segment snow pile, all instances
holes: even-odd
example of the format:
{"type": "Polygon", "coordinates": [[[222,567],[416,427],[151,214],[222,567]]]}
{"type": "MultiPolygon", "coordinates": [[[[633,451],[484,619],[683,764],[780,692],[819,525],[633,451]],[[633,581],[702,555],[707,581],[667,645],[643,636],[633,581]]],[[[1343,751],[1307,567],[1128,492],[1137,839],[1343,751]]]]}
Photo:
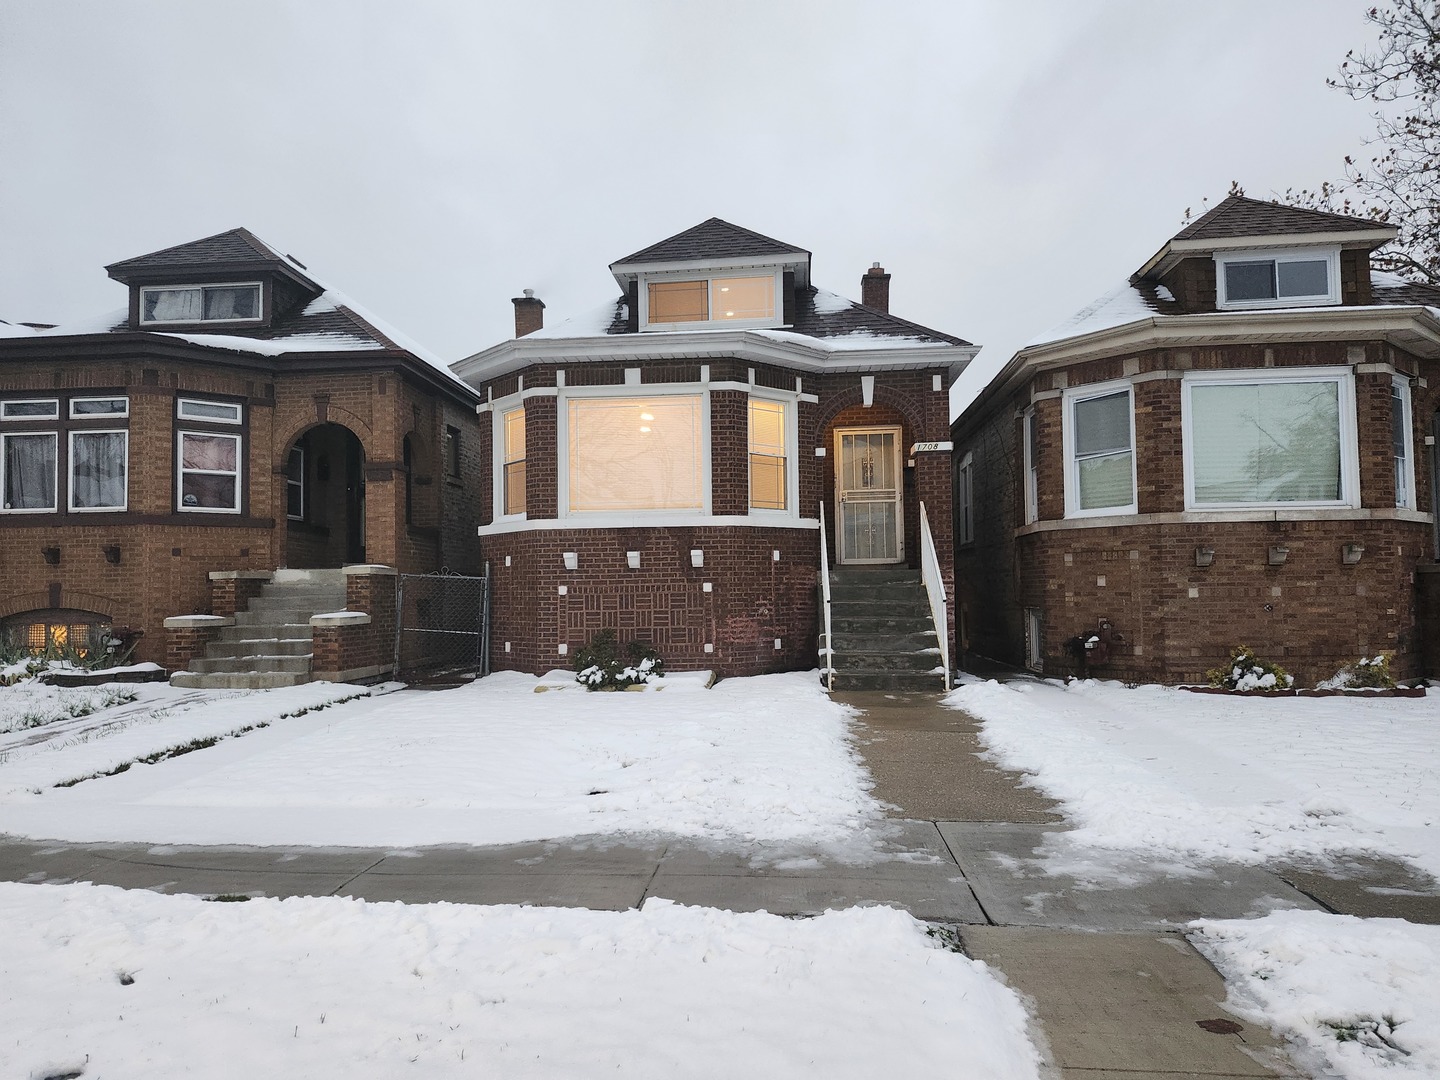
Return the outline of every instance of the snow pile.
{"type": "Polygon", "coordinates": [[[222,903],[97,887],[0,884],[0,925],[27,927],[0,951],[0,977],[7,989],[6,1027],[20,1037],[0,1040],[0,1073],[35,1077],[83,1069],[86,1076],[286,1076],[315,1078],[369,1076],[563,1078],[610,1075],[658,1077],[781,1077],[974,1076],[997,1080],[1031,1080],[1041,1075],[1021,1002],[982,963],[939,948],[910,915],[885,908],[850,909],[803,920],[684,907],[653,899],[637,911],[395,904],[319,898],[222,903]]]}
{"type": "Polygon", "coordinates": [[[1220,969],[1230,987],[1227,1008],[1288,1038],[1299,1047],[1302,1065],[1350,1080],[1386,1080],[1440,1076],[1440,928],[1392,919],[1366,920],[1319,911],[1279,911],[1257,920],[1197,921],[1192,942],[1220,969]]]}
{"type": "MultiPolygon", "coordinates": [[[[703,693],[584,693],[538,693],[534,677],[506,672],[448,692],[413,691],[361,700],[287,721],[187,756],[0,806],[0,832],[53,839],[208,844],[403,846],[450,843],[495,844],[595,834],[658,834],[764,843],[847,844],[884,815],[868,792],[869,778],[848,740],[848,711],[825,696],[813,672],[728,680],[703,693]]],[[[42,777],[85,774],[96,768],[81,745],[48,756],[42,777]]],[[[258,695],[223,706],[231,728],[277,711],[258,695]]],[[[22,787],[37,787],[39,762],[0,765],[0,791],[17,786],[10,773],[18,770],[22,787]]]]}
{"type": "Polygon", "coordinates": [[[1440,876],[1440,701],[1435,698],[1260,698],[1198,694],[1152,686],[1129,690],[1117,683],[1020,681],[1007,684],[971,682],[950,695],[945,703],[984,720],[983,737],[992,757],[1005,767],[1033,774],[1033,784],[1060,801],[1075,830],[1050,837],[1054,858],[1115,851],[1177,861],[1230,860],[1254,865],[1288,857],[1323,858],[1344,853],[1403,859],[1440,876]]]}
{"type": "Polygon", "coordinates": [[[857,305],[845,296],[816,287],[812,302],[814,311],[818,314],[831,314],[846,311],[857,305]]]}

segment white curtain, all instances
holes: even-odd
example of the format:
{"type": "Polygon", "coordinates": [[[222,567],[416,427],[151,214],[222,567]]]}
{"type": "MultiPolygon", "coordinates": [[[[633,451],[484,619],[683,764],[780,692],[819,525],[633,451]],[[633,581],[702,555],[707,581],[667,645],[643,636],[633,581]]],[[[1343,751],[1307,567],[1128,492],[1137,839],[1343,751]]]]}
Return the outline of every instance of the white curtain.
{"type": "Polygon", "coordinates": [[[71,446],[71,501],[75,508],[118,508],[126,505],[127,432],[87,432],[74,434],[71,446]]]}
{"type": "Polygon", "coordinates": [[[255,318],[258,314],[258,288],[254,286],[208,288],[204,290],[204,319],[226,319],[255,318]]]}
{"type": "Polygon", "coordinates": [[[147,290],[144,295],[144,311],[143,316],[146,321],[199,321],[202,316],[202,303],[201,290],[197,288],[189,289],[167,289],[147,290]]]}
{"type": "Polygon", "coordinates": [[[569,404],[569,509],[573,511],[703,509],[703,484],[701,474],[702,409],[700,396],[670,396],[654,398],[606,398],[572,399],[569,404]]]}
{"type": "Polygon", "coordinates": [[[4,440],[5,508],[13,510],[52,510],[56,508],[56,485],[55,481],[57,442],[55,433],[8,435],[4,440]]]}

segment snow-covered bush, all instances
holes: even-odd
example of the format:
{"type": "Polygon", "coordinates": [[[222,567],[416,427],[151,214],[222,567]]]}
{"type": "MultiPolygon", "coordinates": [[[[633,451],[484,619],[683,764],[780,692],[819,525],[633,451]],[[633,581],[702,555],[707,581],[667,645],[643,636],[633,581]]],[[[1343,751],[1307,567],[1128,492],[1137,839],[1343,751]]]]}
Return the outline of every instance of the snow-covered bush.
{"type": "Polygon", "coordinates": [[[1252,650],[1245,646],[1238,646],[1232,650],[1230,662],[1227,666],[1210,670],[1207,674],[1210,686],[1245,692],[1281,690],[1291,688],[1295,679],[1277,664],[1258,658],[1252,650]]]}
{"type": "Polygon", "coordinates": [[[648,682],[664,675],[664,663],[651,646],[638,640],[630,642],[626,649],[627,659],[621,659],[615,630],[607,629],[597,633],[588,645],[577,651],[575,665],[577,672],[576,681],[585,685],[590,690],[614,690],[648,682]]]}
{"type": "Polygon", "coordinates": [[[1342,669],[1329,679],[1316,685],[1321,689],[1392,689],[1397,685],[1390,669],[1390,654],[1383,653],[1370,658],[1363,657],[1342,669]]]}

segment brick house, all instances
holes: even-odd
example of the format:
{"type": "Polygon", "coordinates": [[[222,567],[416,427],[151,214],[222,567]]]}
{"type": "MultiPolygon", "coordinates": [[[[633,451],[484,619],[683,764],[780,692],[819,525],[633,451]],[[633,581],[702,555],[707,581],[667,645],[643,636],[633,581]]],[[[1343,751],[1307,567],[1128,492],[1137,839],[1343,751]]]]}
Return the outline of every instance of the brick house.
{"type": "Polygon", "coordinates": [[[542,301],[530,293],[515,299],[516,336],[452,365],[481,396],[480,545],[494,576],[493,666],[535,673],[562,665],[601,628],[653,643],[671,667],[739,675],[816,665],[822,506],[830,563],[842,567],[919,568],[922,547],[920,503],[925,502],[947,594],[951,589],[948,389],[977,347],[889,314],[889,276],[877,264],[862,276],[860,304],[811,285],[811,252],[715,218],[610,264],[620,295],[592,314],[546,329],[542,301]]]}
{"type": "Polygon", "coordinates": [[[190,656],[166,655],[163,623],[170,616],[233,616],[278,568],[321,572],[352,564],[382,564],[394,571],[476,568],[480,444],[473,392],[445,368],[318,280],[305,266],[240,228],[112,264],[107,273],[129,291],[127,309],[78,326],[0,325],[0,631],[33,646],[70,639],[95,628],[127,626],[145,631],[136,658],[182,666],[190,656]]]}
{"type": "Polygon", "coordinates": [[[1392,651],[1398,678],[1434,672],[1436,555],[1433,448],[1440,402],[1440,291],[1370,270],[1370,254],[1395,232],[1373,222],[1232,196],[1174,236],[1122,287],[1021,349],[953,424],[957,483],[957,564],[961,649],[1049,674],[1079,671],[1075,640],[1095,635],[1087,670],[1104,677],[1172,683],[1199,682],[1239,644],[1249,645],[1310,684],[1362,656],[1392,651]]]}

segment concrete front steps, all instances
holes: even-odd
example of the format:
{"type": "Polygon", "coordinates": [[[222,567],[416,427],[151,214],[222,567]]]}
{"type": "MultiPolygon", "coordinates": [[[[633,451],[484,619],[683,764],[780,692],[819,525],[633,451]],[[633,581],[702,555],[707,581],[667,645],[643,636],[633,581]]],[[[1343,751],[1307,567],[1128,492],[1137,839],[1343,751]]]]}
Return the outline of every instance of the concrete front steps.
{"type": "Polygon", "coordinates": [[[234,625],[223,627],[206,649],[206,658],[193,660],[188,670],[171,675],[172,686],[213,689],[263,689],[301,684],[312,680],[312,636],[310,620],[313,615],[346,609],[346,585],[342,570],[279,570],[247,608],[234,616],[234,625]]]}
{"type": "Polygon", "coordinates": [[[835,690],[884,690],[938,692],[945,690],[937,639],[928,600],[919,572],[905,567],[840,567],[831,570],[831,625],[835,690]]]}

